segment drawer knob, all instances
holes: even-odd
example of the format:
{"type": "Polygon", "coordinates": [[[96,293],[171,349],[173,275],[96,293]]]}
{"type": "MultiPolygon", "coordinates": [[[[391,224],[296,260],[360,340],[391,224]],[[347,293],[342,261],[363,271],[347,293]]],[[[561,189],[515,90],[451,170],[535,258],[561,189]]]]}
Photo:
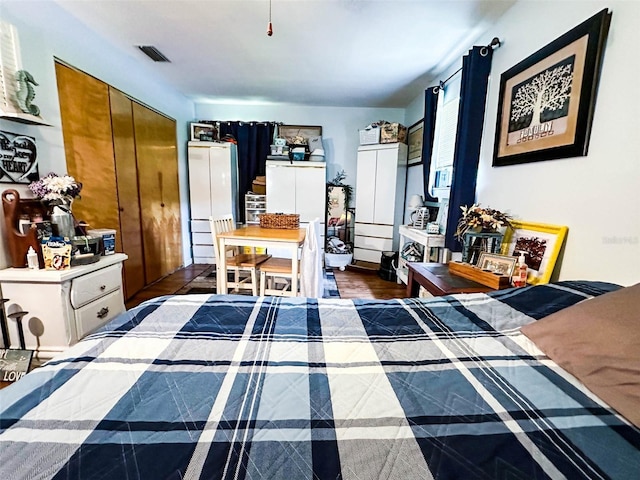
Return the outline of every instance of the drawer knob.
{"type": "Polygon", "coordinates": [[[102,285],[98,288],[102,291],[104,291],[106,289],[106,285],[102,285]]]}
{"type": "Polygon", "coordinates": [[[97,317],[101,319],[105,318],[108,314],[109,313],[109,309],[108,307],[104,307],[97,313],[97,317]]]}

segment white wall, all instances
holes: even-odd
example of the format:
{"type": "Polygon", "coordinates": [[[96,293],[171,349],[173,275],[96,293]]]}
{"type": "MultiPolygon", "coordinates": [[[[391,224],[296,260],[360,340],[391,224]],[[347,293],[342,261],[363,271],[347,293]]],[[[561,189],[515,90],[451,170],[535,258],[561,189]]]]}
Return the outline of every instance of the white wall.
{"type": "Polygon", "coordinates": [[[289,125],[315,125],[322,126],[325,155],[327,166],[327,179],[333,179],[338,171],[345,170],[347,177],[344,183],[355,186],[357,149],[359,145],[359,130],[376,121],[383,120],[405,124],[404,109],[323,107],[316,107],[289,105],[253,105],[196,103],[196,118],[200,120],[277,121],[289,125]]]}
{"type": "MultiPolygon", "coordinates": [[[[636,86],[640,74],[640,56],[635,53],[640,42],[640,1],[541,0],[519,0],[475,45],[487,45],[495,35],[503,44],[494,52],[488,92],[477,186],[477,201],[484,205],[510,212],[519,220],[569,226],[569,231],[559,272],[559,280],[579,279],[608,281],[625,285],[640,282],[640,111],[640,89],[636,86]],[[492,162],[500,77],[502,73],[607,6],[613,14],[602,70],[588,156],[554,160],[503,167],[491,167],[492,162]]],[[[408,122],[417,118],[422,95],[407,108],[408,122]]]]}
{"type": "Polygon", "coordinates": [[[559,278],[601,280],[627,285],[640,281],[640,129],[640,90],[636,84],[640,74],[640,56],[635,53],[640,43],[640,1],[555,1],[520,1],[507,12],[491,33],[500,38],[503,44],[494,54],[489,88],[478,179],[477,199],[482,204],[509,211],[522,220],[569,226],[569,231],[559,278]],[[613,14],[603,63],[588,156],[493,168],[492,163],[500,74],[586,19],[607,6],[613,14]]]}
{"type": "MultiPolygon", "coordinates": [[[[191,263],[188,223],[188,196],[186,159],[187,125],[193,118],[193,103],[170,87],[159,83],[141,64],[140,60],[116,50],[92,31],[88,30],[53,2],[49,1],[2,2],[1,19],[14,25],[17,29],[20,42],[23,68],[31,72],[37,82],[35,104],[40,107],[42,117],[51,127],[26,125],[0,119],[0,130],[29,135],[35,137],[38,150],[39,173],[43,175],[51,171],[61,174],[67,172],[55,73],[54,58],[55,57],[117,88],[177,121],[177,135],[182,213],[183,253],[186,264],[191,263]]],[[[8,265],[7,249],[2,247],[5,243],[4,224],[3,220],[0,224],[0,269],[8,265]]],[[[16,189],[26,196],[30,193],[24,185],[16,189]]],[[[17,187],[13,184],[0,184],[0,190],[17,187]]],[[[132,47],[132,56],[136,53],[132,47]]]]}

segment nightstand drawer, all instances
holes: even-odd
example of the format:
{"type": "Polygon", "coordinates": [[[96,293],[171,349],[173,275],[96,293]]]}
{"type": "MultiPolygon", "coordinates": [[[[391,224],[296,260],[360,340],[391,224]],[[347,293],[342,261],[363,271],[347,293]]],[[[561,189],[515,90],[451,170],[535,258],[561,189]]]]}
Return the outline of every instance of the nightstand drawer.
{"type": "Polygon", "coordinates": [[[108,293],[121,287],[121,265],[114,265],[74,279],[71,283],[70,301],[75,310],[101,297],[108,293]]]}
{"type": "Polygon", "coordinates": [[[105,324],[117,315],[125,311],[123,297],[121,290],[117,290],[108,294],[89,304],[75,311],[76,328],[78,340],[105,324]]]}

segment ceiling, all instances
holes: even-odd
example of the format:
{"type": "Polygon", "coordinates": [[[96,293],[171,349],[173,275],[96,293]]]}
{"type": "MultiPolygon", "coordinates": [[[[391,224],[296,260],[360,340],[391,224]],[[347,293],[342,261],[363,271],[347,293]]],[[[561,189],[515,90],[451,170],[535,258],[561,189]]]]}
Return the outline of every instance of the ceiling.
{"type": "Polygon", "coordinates": [[[320,106],[383,107],[404,108],[435,79],[439,79],[483,34],[491,38],[490,26],[517,0],[271,0],[273,35],[267,36],[270,0],[55,0],[65,9],[111,44],[137,59],[147,70],[193,100],[227,103],[287,103],[320,106]],[[137,49],[136,45],[154,45],[169,59],[171,63],[155,63],[137,49]]]}

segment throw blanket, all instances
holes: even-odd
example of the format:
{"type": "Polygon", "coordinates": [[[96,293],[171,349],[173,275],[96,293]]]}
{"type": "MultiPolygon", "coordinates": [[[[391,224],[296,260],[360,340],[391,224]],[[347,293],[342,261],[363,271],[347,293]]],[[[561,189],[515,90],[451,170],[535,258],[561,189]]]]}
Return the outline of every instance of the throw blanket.
{"type": "Polygon", "coordinates": [[[584,299],[617,288],[603,283],[564,282],[483,294],[387,301],[196,295],[162,297],[140,305],[0,393],[0,479],[340,479],[640,478],[640,433],[542,354],[519,331],[519,327],[584,299]]]}

